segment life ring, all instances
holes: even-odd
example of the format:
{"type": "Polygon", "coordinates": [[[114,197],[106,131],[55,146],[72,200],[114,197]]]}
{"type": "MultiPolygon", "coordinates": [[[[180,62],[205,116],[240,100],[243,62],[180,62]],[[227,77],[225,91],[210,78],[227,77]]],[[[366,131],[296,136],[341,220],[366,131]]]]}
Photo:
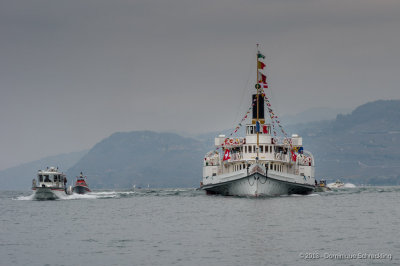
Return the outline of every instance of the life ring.
{"type": "Polygon", "coordinates": [[[234,140],[232,139],[229,140],[230,145],[233,145],[234,144],[234,140]]]}

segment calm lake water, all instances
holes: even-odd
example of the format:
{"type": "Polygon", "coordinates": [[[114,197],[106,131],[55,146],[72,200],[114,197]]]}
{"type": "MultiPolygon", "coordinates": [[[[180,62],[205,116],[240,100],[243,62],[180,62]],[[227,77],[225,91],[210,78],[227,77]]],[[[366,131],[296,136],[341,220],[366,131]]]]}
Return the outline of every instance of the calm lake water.
{"type": "Polygon", "coordinates": [[[73,195],[61,200],[51,201],[35,201],[30,198],[31,192],[0,192],[0,265],[7,265],[400,265],[400,187],[357,187],[303,196],[296,195],[267,198],[247,198],[216,196],[207,196],[203,192],[190,189],[173,189],[126,191],[99,191],[86,195],[73,195]]]}

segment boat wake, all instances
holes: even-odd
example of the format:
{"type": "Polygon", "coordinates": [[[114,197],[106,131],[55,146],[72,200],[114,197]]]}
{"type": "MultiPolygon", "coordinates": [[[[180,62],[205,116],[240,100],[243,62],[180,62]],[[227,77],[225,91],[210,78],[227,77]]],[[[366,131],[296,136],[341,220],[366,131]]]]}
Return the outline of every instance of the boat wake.
{"type": "Polygon", "coordinates": [[[335,183],[331,183],[327,184],[327,187],[336,189],[345,188],[356,188],[357,186],[351,183],[346,183],[342,186],[338,187],[334,186],[337,184],[335,183]]]}
{"type": "MultiPolygon", "coordinates": [[[[203,191],[197,191],[193,188],[189,189],[183,189],[177,188],[175,189],[140,189],[133,191],[130,190],[126,191],[97,191],[81,194],[74,193],[70,195],[62,195],[58,200],[87,200],[98,199],[127,198],[134,197],[157,196],[189,196],[204,195],[203,191]]],[[[35,200],[34,193],[30,195],[24,195],[13,198],[15,200],[35,200]]]]}
{"type": "Polygon", "coordinates": [[[14,199],[17,200],[34,200],[34,194],[32,194],[28,196],[19,196],[16,198],[14,199]]]}

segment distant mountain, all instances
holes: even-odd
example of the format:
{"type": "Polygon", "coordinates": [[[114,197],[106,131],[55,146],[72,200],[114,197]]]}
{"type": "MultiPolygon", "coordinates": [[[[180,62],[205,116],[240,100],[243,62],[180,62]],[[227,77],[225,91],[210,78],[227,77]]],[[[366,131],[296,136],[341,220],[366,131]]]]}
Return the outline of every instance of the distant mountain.
{"type": "MultiPolygon", "coordinates": [[[[150,131],[133,131],[135,132],[115,133],[98,143],[89,151],[49,157],[31,163],[0,171],[0,189],[20,189],[29,188],[31,179],[35,176],[37,170],[53,165],[67,170],[67,176],[70,181],[82,171],[88,178],[90,188],[130,188],[134,185],[141,187],[198,187],[202,174],[202,161],[206,152],[214,148],[214,139],[220,132],[209,133],[191,137],[185,137],[172,133],[158,133],[150,131]]],[[[285,127],[287,132],[301,134],[305,148],[314,154],[316,164],[316,173],[317,179],[324,178],[332,181],[338,179],[357,184],[400,185],[400,100],[393,100],[385,101],[381,100],[361,105],[348,115],[340,114],[334,119],[316,122],[302,123],[285,127]]],[[[228,135],[231,130],[227,130],[220,133],[228,135]]]]}
{"type": "MultiPolygon", "coordinates": [[[[319,178],[324,177],[332,180],[336,178],[359,184],[400,185],[400,100],[381,100],[379,101],[371,102],[358,107],[351,114],[345,115],[338,115],[335,120],[297,125],[296,132],[303,136],[303,142],[307,149],[313,152],[317,164],[316,173],[319,178]]],[[[294,127],[289,130],[295,132],[294,127]]]]}
{"type": "Polygon", "coordinates": [[[335,108],[319,107],[317,108],[311,108],[297,114],[293,115],[287,115],[281,116],[282,123],[286,125],[291,125],[303,123],[308,123],[321,121],[328,120],[332,120],[336,118],[338,114],[347,114],[351,112],[351,109],[341,108],[335,108]]]}
{"type": "Polygon", "coordinates": [[[75,152],[56,155],[47,157],[31,162],[22,164],[18,166],[10,168],[0,171],[0,190],[22,190],[31,188],[31,183],[32,179],[36,177],[37,171],[40,169],[44,169],[51,166],[59,167],[60,170],[65,172],[69,168],[78,162],[83,155],[87,153],[87,150],[75,152]]]}
{"type": "Polygon", "coordinates": [[[67,175],[74,176],[83,171],[88,178],[89,185],[94,188],[131,188],[134,184],[138,187],[147,187],[148,184],[152,187],[198,187],[201,180],[202,166],[202,161],[206,152],[210,149],[210,145],[191,138],[186,138],[176,134],[170,133],[159,133],[148,131],[134,131],[136,132],[115,133],[95,145],[78,163],[68,170],[67,175]]]}

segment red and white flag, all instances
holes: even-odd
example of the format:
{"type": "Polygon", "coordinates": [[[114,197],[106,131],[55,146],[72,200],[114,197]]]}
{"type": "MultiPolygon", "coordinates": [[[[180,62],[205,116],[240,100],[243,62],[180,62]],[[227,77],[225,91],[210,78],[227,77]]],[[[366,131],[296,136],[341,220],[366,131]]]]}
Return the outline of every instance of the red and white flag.
{"type": "Polygon", "coordinates": [[[295,161],[296,161],[297,157],[295,153],[292,151],[291,150],[292,160],[295,161]]]}
{"type": "Polygon", "coordinates": [[[226,150],[225,151],[225,155],[224,153],[223,161],[230,159],[231,159],[230,154],[230,150],[228,149],[226,150]]]}
{"type": "Polygon", "coordinates": [[[264,134],[268,134],[269,133],[268,130],[267,125],[263,125],[263,132],[264,134]]]}

